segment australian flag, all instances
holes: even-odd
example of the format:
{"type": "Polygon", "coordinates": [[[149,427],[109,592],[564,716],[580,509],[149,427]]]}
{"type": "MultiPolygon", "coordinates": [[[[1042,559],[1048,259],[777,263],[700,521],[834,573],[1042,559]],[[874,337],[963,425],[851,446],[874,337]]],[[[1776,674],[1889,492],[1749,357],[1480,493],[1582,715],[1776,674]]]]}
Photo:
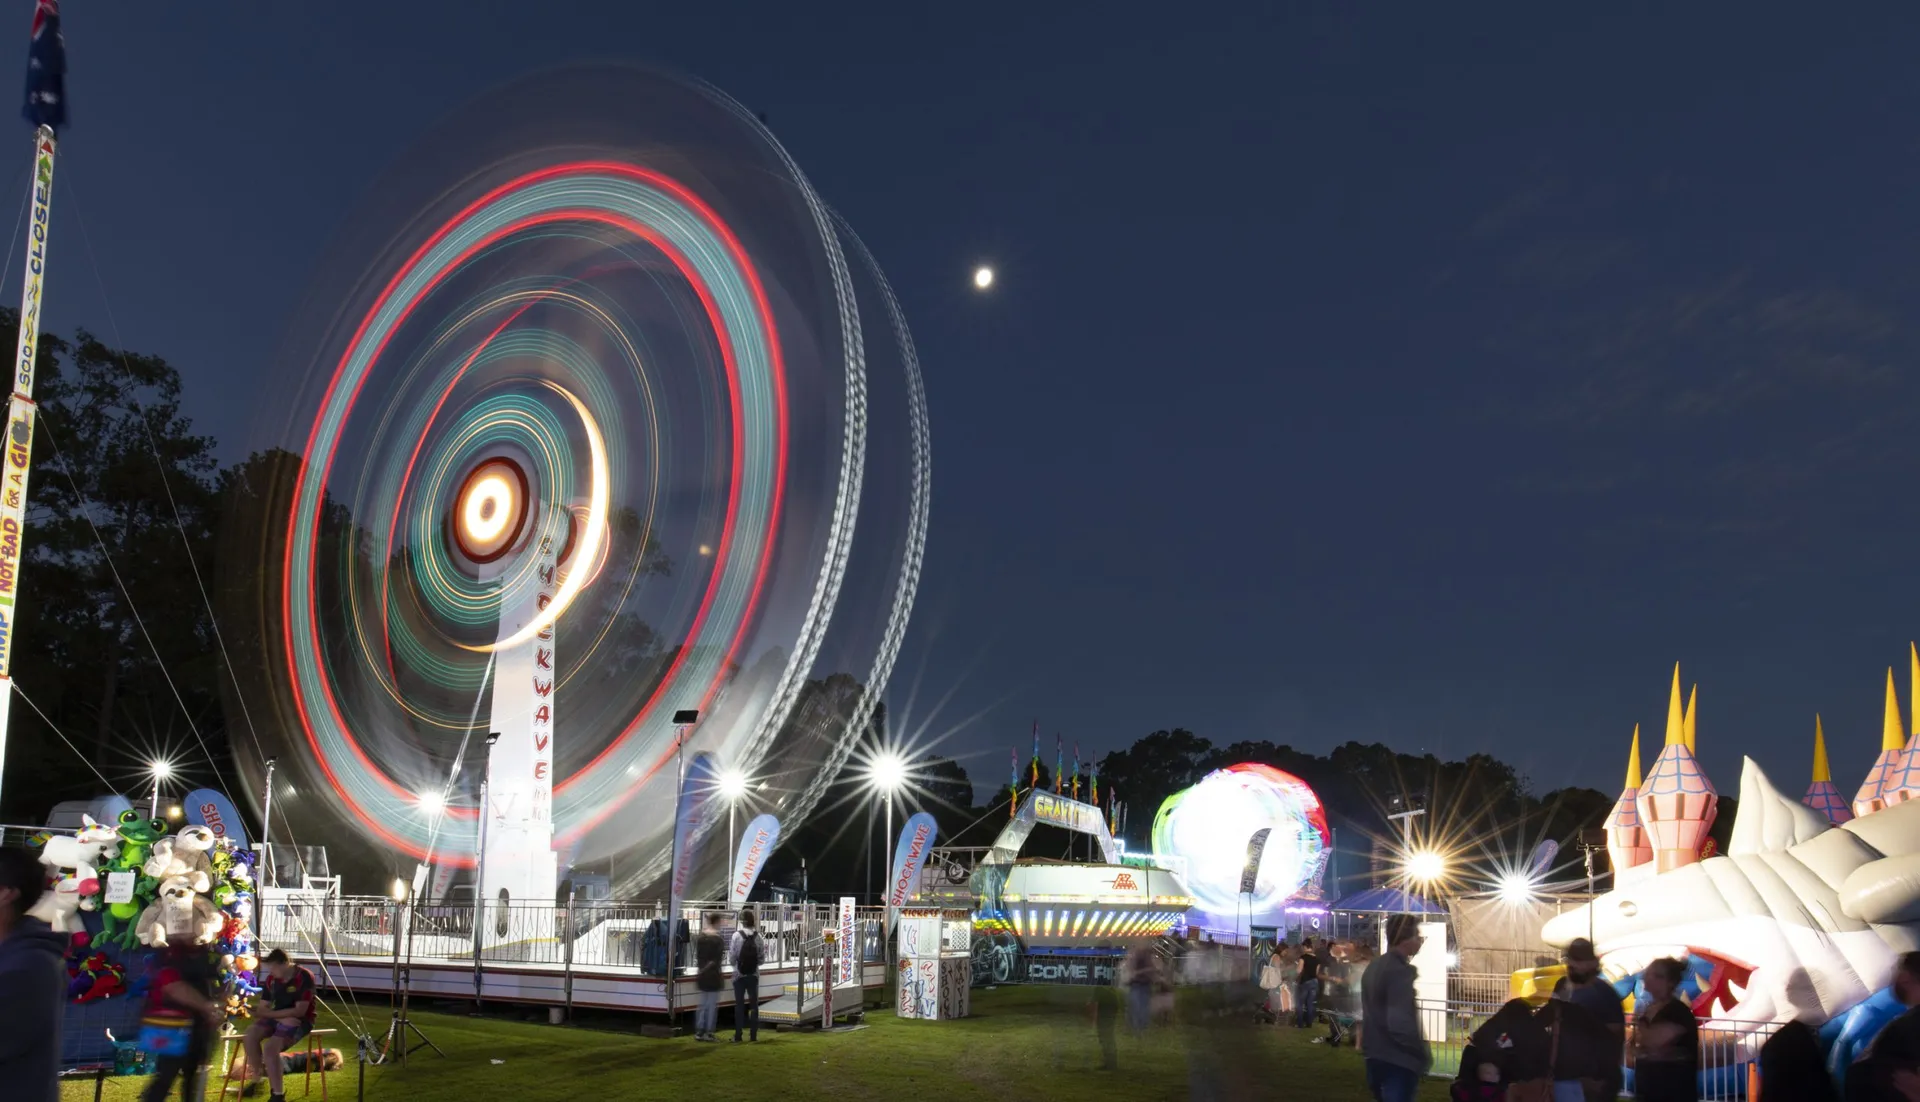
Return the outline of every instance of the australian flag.
{"type": "Polygon", "coordinates": [[[32,25],[32,34],[26,82],[23,116],[34,126],[47,126],[57,129],[67,123],[67,109],[64,82],[66,63],[60,20],[58,0],[37,0],[32,25]]]}

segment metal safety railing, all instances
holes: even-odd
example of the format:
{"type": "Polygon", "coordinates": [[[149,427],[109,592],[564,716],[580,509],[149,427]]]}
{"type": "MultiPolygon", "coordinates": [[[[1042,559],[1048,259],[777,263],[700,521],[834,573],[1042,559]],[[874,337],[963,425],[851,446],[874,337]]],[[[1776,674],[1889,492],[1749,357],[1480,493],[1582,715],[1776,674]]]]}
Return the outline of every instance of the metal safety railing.
{"type": "MultiPolygon", "coordinates": [[[[1735,1102],[1745,1098],[1750,1065],[1757,1061],[1760,1048],[1779,1027],[1774,1024],[1708,1019],[1700,1021],[1700,1102],[1735,1102]]],[[[1421,1021],[1434,1057],[1431,1075],[1450,1079],[1458,1073],[1463,1052],[1474,1030],[1500,1009],[1508,999],[1495,1002],[1467,1002],[1450,1000],[1418,1000],[1421,1021]]]]}
{"type": "MultiPolygon", "coordinates": [[[[658,975],[681,970],[693,965],[691,940],[708,914],[719,915],[722,937],[731,938],[737,915],[718,903],[689,902],[679,910],[673,946],[667,946],[666,907],[660,903],[581,903],[571,907],[518,903],[484,905],[477,916],[473,904],[408,904],[380,897],[328,897],[321,893],[277,892],[264,895],[256,911],[255,929],[262,944],[314,956],[387,960],[399,953],[415,964],[475,962],[613,970],[658,975]]],[[[802,944],[836,922],[838,910],[829,904],[774,904],[754,904],[765,969],[797,965],[802,944]]],[[[863,907],[856,910],[860,958],[865,964],[883,960],[881,908],[863,907]]]]}

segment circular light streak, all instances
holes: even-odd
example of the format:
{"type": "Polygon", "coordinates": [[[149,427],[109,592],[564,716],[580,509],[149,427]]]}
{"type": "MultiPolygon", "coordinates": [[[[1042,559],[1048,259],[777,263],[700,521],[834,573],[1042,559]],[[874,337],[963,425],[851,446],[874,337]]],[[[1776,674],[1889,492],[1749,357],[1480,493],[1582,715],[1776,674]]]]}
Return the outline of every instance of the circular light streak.
{"type": "Polygon", "coordinates": [[[475,732],[494,729],[487,697],[535,656],[536,693],[553,692],[553,843],[589,860],[620,852],[628,891],[663,872],[672,828],[674,710],[693,707],[708,718],[692,740],[738,771],[722,787],[735,800],[761,775],[805,777],[783,802],[783,819],[800,822],[839,776],[892,671],[920,576],[930,478],[924,393],[909,333],[885,278],[765,129],[712,89],[625,70],[560,81],[584,95],[564,146],[543,122],[513,123],[528,96],[508,93],[435,139],[419,207],[399,193],[360,225],[396,228],[369,270],[342,271],[316,298],[345,305],[290,341],[321,367],[299,410],[307,446],[284,468],[292,488],[268,619],[278,623],[281,704],[295,721],[275,733],[287,777],[381,845],[418,856],[430,845],[455,862],[474,845],[475,732]],[[650,103],[641,117],[593,103],[650,103]]]}
{"type": "Polygon", "coordinates": [[[524,531],[530,508],[527,476],[518,464],[507,458],[493,458],[480,463],[465,479],[456,499],[453,530],[460,552],[475,563],[486,564],[494,562],[516,546],[524,531]]]}
{"type": "Polygon", "coordinates": [[[1278,908],[1316,881],[1327,860],[1331,837],[1321,802],[1304,780],[1261,763],[1243,763],[1212,772],[1195,785],[1167,798],[1156,815],[1152,835],[1155,851],[1185,858],[1187,884],[1201,910],[1228,919],[1247,906],[1247,897],[1239,892],[1251,837],[1260,829],[1270,829],[1256,878],[1252,909],[1255,915],[1278,908]]]}
{"type": "MultiPolygon", "coordinates": [[[[281,594],[285,655],[302,729],[326,777],[373,833],[409,852],[424,853],[430,837],[425,825],[395,811],[408,800],[407,788],[373,761],[346,720],[327,669],[316,606],[316,571],[327,478],[354,417],[357,398],[394,336],[436,289],[476,260],[520,238],[584,225],[656,250],[697,293],[725,370],[730,420],[726,515],[690,637],[645,707],[597,758],[555,786],[592,792],[588,799],[555,804],[555,824],[564,835],[584,830],[634,791],[620,747],[653,718],[662,699],[703,701],[718,690],[761,597],[782,507],[787,433],[783,355],[769,303],[751,260],[718,215],[688,189],[653,169],[613,162],[578,162],[537,170],[495,188],[471,203],[429,237],[396,271],[348,340],[312,425],[290,516],[281,594]]],[[[420,433],[394,483],[395,541],[415,549],[414,570],[431,611],[468,624],[484,624],[503,599],[533,583],[534,561],[490,590],[465,584],[435,558],[430,544],[405,539],[410,497],[416,515],[428,510],[459,451],[507,433],[536,455],[535,471],[555,480],[567,473],[575,453],[524,396],[498,396],[467,411],[448,437],[433,430],[462,374],[485,356],[532,303],[522,303],[448,374],[441,401],[410,430],[420,433]]],[[[577,417],[586,438],[588,506],[581,543],[597,550],[607,525],[607,444],[587,403],[566,387],[543,386],[577,417]]],[[[524,642],[546,629],[579,594],[591,571],[571,570],[543,614],[507,640],[453,642],[464,651],[483,652],[524,642]]],[[[565,510],[548,508],[529,538],[564,540],[565,510]]],[[[535,498],[559,501],[571,495],[556,484],[535,498]]],[[[640,763],[645,776],[657,771],[665,755],[640,763]]]]}

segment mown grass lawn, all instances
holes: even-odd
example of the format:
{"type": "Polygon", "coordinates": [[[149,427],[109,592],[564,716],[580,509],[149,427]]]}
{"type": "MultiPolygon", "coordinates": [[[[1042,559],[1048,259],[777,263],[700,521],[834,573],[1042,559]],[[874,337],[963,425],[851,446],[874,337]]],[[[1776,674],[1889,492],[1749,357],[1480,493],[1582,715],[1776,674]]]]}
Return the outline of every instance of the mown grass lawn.
{"type": "MultiPolygon", "coordinates": [[[[447,1055],[420,1050],[408,1064],[367,1068],[366,1098],[399,1102],[486,1102],[490,1100],[765,1098],[843,1102],[943,1102],[947,1100],[1110,1102],[1115,1099],[1266,1098],[1363,1102],[1368,1098],[1358,1053],[1309,1043],[1315,1034],[1254,1024],[1243,1014],[1211,1014],[1204,992],[1184,992],[1177,1021],[1136,1038],[1116,1022],[1115,1068],[1106,1071],[1087,989],[1009,987],[974,992],[974,1017],[943,1023],[898,1020],[888,1011],[870,1011],[865,1029],[832,1033],[763,1031],[759,1045],[731,1045],[726,1011],[722,1012],[720,1045],[641,1037],[632,1016],[596,1016],[566,1027],[514,1019],[416,1011],[415,1021],[447,1055]]],[[[333,1042],[349,1057],[347,1069],[328,1078],[331,1098],[352,1102],[356,1087],[350,1039],[333,1042]]],[[[109,1079],[105,1099],[133,1102],[146,1078],[109,1079]]],[[[387,1007],[362,1003],[359,1016],[376,1032],[385,1032],[387,1007]]],[[[66,1084],[66,1102],[92,1098],[92,1082],[66,1084]]],[[[1446,1098],[1438,1080],[1427,1083],[1422,1102],[1446,1098]]],[[[218,1101],[218,1075],[209,1083],[207,1098],[218,1101]]],[[[301,1079],[288,1082],[290,1096],[301,1097],[301,1079]]]]}

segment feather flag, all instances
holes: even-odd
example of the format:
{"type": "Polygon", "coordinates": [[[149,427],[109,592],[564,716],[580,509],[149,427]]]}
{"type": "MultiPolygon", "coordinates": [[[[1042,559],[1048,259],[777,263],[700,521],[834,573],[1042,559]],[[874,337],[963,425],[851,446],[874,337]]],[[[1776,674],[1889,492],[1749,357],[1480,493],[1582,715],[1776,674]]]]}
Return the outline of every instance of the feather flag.
{"type": "Polygon", "coordinates": [[[1097,761],[1090,764],[1090,802],[1097,807],[1099,803],[1097,783],[1098,774],[1097,769],[1097,761]]]}
{"type": "Polygon", "coordinates": [[[1061,735],[1056,733],[1056,765],[1053,780],[1053,789],[1056,794],[1060,793],[1062,784],[1064,757],[1063,740],[1061,735]]]}
{"type": "Polygon", "coordinates": [[[1080,781],[1081,767],[1079,748],[1076,742],[1074,753],[1074,768],[1071,785],[1073,799],[1078,800],[1078,789],[1080,781]]]}
{"type": "Polygon", "coordinates": [[[1010,818],[1014,817],[1017,813],[1019,799],[1018,778],[1018,767],[1017,750],[1010,750],[1011,773],[1010,778],[1010,818]]]}
{"type": "Polygon", "coordinates": [[[1040,765],[1039,751],[1040,743],[1037,718],[1033,723],[1032,738],[1032,751],[1030,787],[1037,788],[1039,779],[1038,772],[1040,765]]]}

